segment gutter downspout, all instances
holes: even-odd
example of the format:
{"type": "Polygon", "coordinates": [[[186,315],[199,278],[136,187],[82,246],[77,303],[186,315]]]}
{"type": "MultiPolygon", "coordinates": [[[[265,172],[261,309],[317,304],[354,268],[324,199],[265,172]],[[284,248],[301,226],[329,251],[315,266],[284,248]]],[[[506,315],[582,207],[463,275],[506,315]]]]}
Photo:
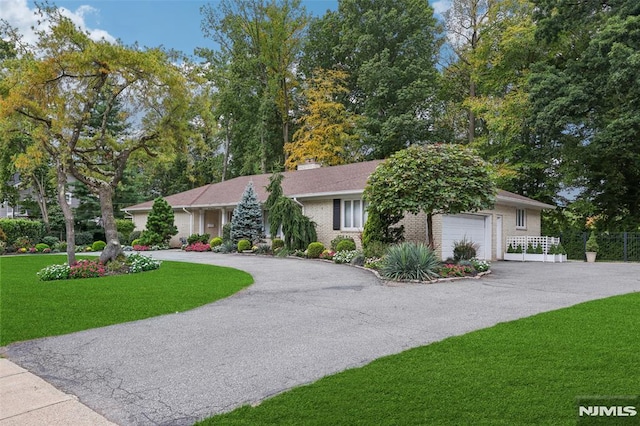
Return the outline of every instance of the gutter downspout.
{"type": "Polygon", "coordinates": [[[302,212],[304,215],[304,207],[305,207],[302,203],[298,201],[296,197],[294,197],[293,200],[296,203],[302,208],[302,212]]]}

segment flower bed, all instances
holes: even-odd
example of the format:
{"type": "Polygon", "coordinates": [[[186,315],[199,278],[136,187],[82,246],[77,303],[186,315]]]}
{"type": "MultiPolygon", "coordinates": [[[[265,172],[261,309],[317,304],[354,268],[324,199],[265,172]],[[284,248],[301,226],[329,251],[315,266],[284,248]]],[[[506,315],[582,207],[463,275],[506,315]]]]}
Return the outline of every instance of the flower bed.
{"type": "Polygon", "coordinates": [[[38,277],[43,281],[89,278],[95,278],[107,275],[114,275],[130,273],[136,273],[158,269],[162,262],[140,254],[132,254],[126,258],[125,262],[115,261],[105,265],[97,260],[90,260],[86,259],[80,260],[71,265],[66,264],[51,265],[44,268],[37,273],[38,277]]]}

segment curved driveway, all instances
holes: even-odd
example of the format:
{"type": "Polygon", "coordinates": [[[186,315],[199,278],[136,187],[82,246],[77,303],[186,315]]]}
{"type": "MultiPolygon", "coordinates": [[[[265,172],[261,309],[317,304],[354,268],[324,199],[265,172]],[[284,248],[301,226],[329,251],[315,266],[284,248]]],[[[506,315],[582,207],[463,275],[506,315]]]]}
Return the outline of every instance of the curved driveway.
{"type": "Polygon", "coordinates": [[[428,285],[386,285],[368,271],[324,262],[254,256],[169,251],[152,253],[155,258],[217,264],[245,270],[254,276],[255,284],[232,297],[186,312],[60,336],[13,344],[6,349],[8,358],[66,392],[77,395],[82,402],[119,425],[189,425],[200,419],[246,404],[251,404],[288,389],[349,368],[363,365],[377,358],[498,323],[591,300],[640,290],[640,264],[597,264],[575,263],[555,264],[500,262],[493,265],[493,273],[479,280],[466,280],[428,285]]]}

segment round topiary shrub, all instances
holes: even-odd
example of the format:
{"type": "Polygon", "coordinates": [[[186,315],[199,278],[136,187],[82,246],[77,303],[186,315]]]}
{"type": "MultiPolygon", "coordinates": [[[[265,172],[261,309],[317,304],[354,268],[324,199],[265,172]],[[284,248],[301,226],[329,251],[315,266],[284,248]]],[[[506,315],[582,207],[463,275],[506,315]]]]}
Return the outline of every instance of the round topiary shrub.
{"type": "Polygon", "coordinates": [[[106,242],[99,240],[92,243],[92,250],[95,251],[103,251],[106,246],[106,242]]]}
{"type": "Polygon", "coordinates": [[[131,241],[131,245],[134,246],[141,245],[141,240],[139,239],[135,239],[131,241]]]}
{"type": "Polygon", "coordinates": [[[51,248],[55,247],[55,245],[59,243],[59,239],[57,237],[51,236],[46,236],[44,237],[43,237],[41,242],[48,245],[51,248]]]}
{"type": "Polygon", "coordinates": [[[314,242],[310,243],[307,249],[307,257],[312,258],[319,258],[322,253],[325,249],[324,245],[320,242],[314,242]]]}
{"type": "Polygon", "coordinates": [[[351,251],[356,250],[356,246],[355,242],[351,239],[342,239],[336,246],[336,250],[337,252],[346,251],[351,251]]]}
{"type": "Polygon", "coordinates": [[[210,240],[209,244],[211,248],[216,247],[222,245],[223,241],[224,240],[220,237],[215,237],[210,240]]]}
{"type": "Polygon", "coordinates": [[[46,249],[51,247],[47,244],[43,243],[38,243],[40,244],[36,244],[35,249],[36,247],[37,252],[42,252],[46,249]]]}
{"type": "Polygon", "coordinates": [[[242,239],[238,241],[237,248],[239,252],[250,250],[252,246],[251,247],[251,242],[245,239],[242,239]]]}
{"type": "Polygon", "coordinates": [[[272,240],[272,249],[275,250],[284,247],[284,242],[283,240],[279,238],[276,238],[272,240]]]}

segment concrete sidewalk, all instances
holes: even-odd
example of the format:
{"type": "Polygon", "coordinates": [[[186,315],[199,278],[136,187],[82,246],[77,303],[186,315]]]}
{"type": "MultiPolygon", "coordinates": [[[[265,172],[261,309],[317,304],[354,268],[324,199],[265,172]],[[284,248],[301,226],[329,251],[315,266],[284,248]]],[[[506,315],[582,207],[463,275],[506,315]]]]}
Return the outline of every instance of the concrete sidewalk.
{"type": "Polygon", "coordinates": [[[0,426],[35,426],[44,425],[104,426],[115,425],[79,402],[77,397],[61,392],[45,381],[6,359],[0,358],[0,426]]]}

